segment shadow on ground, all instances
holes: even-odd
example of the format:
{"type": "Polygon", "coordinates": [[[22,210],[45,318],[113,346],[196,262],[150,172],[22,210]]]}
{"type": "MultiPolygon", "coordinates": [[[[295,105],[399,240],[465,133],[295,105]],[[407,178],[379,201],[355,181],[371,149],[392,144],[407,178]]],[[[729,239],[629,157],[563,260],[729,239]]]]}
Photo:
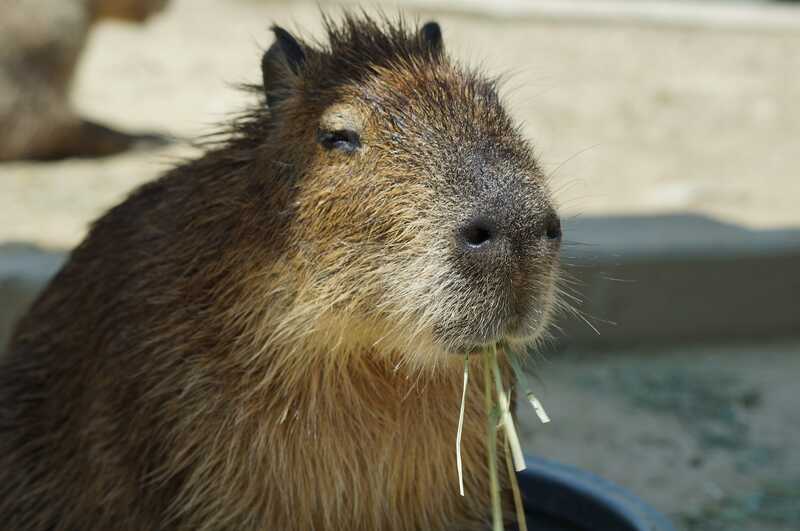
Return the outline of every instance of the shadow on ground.
{"type": "Polygon", "coordinates": [[[603,353],[570,351],[544,359],[540,354],[530,382],[552,417],[552,423],[542,426],[524,403],[519,404],[521,432],[527,453],[565,462],[597,473],[624,486],[670,516],[678,524],[690,531],[787,531],[800,529],[800,506],[796,503],[800,481],[800,458],[792,443],[800,438],[800,412],[797,408],[796,380],[800,370],[800,343],[794,342],[636,349],[603,353]]]}

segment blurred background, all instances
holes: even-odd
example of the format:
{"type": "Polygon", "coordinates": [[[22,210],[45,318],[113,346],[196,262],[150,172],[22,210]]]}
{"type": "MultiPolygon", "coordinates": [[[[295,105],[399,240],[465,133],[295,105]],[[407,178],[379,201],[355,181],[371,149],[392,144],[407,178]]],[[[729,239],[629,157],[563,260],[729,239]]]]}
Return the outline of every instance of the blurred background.
{"type": "MultiPolygon", "coordinates": [[[[533,360],[530,381],[553,420],[544,426],[524,406],[519,408],[526,452],[585,468],[623,485],[672,517],[679,528],[695,531],[799,530],[800,522],[800,205],[800,6],[791,3],[747,2],[409,0],[382,4],[383,10],[441,22],[447,49],[454,57],[506,77],[503,93],[513,116],[522,123],[551,179],[565,222],[565,261],[579,315],[561,315],[555,337],[533,360]]],[[[71,105],[80,115],[123,130],[155,131],[193,140],[247,105],[250,97],[234,85],[260,80],[259,55],[270,43],[269,24],[277,23],[311,36],[320,34],[319,6],[336,15],[341,3],[255,0],[171,0],[164,11],[142,25],[107,20],[92,26],[69,92],[71,105]]],[[[168,147],[135,150],[110,157],[0,162],[0,345],[6,342],[12,324],[99,214],[194,150],[180,140],[168,147]]]]}

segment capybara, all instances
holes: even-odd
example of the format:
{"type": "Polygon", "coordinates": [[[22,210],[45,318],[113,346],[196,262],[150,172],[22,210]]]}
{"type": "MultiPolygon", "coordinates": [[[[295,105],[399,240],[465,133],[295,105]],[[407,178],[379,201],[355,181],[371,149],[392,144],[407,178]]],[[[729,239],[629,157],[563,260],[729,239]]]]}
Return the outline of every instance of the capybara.
{"type": "MultiPolygon", "coordinates": [[[[236,120],[197,159],[182,164],[141,188],[100,218],[17,327],[0,374],[0,522],[14,531],[273,530],[443,530],[483,528],[491,516],[482,371],[472,370],[462,441],[466,496],[459,496],[455,444],[465,354],[480,369],[482,350],[497,343],[521,348],[540,337],[548,322],[555,297],[561,229],[541,168],[499,99],[495,81],[448,58],[436,22],[418,28],[401,18],[348,13],[335,21],[326,17],[326,42],[314,45],[274,26],[275,41],[263,57],[257,104],[236,120]]],[[[509,477],[500,475],[507,495],[509,477]]]]}

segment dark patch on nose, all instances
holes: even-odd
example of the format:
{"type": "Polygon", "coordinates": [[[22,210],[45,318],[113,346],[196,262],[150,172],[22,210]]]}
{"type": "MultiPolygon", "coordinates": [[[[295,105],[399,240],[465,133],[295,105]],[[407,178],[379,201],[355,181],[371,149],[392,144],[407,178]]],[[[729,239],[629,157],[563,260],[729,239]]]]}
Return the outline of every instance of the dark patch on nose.
{"type": "Polygon", "coordinates": [[[496,281],[504,279],[516,286],[527,285],[538,258],[549,258],[557,251],[562,235],[560,219],[554,210],[548,208],[545,212],[525,209],[520,203],[509,201],[503,201],[495,205],[487,204],[456,227],[454,233],[455,255],[464,272],[475,279],[484,278],[488,275],[496,281]]]}
{"type": "Polygon", "coordinates": [[[456,251],[460,264],[473,274],[482,276],[505,269],[515,252],[513,232],[503,219],[488,212],[485,212],[469,218],[458,227],[455,232],[455,241],[456,251]]]}
{"type": "Polygon", "coordinates": [[[489,245],[496,236],[496,232],[492,223],[483,217],[479,217],[465,224],[460,230],[460,235],[467,247],[472,248],[478,248],[489,245]]]}
{"type": "Polygon", "coordinates": [[[551,212],[548,216],[546,221],[545,230],[545,235],[548,240],[554,240],[552,241],[560,240],[562,236],[562,231],[560,219],[558,215],[554,212],[551,212]]]}
{"type": "Polygon", "coordinates": [[[491,217],[487,214],[481,214],[472,217],[457,227],[454,235],[455,251],[458,263],[462,266],[465,273],[476,279],[504,270],[513,252],[512,245],[512,240],[509,236],[508,231],[499,220],[491,217]]]}

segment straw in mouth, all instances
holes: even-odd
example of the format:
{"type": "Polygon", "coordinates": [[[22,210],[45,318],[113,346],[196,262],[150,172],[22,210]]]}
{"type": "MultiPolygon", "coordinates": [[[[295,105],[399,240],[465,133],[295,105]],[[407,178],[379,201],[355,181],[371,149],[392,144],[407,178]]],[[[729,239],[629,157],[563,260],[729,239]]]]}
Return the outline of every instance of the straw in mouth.
{"type": "MultiPolygon", "coordinates": [[[[503,522],[499,482],[497,467],[497,429],[502,427],[504,434],[504,444],[506,461],[519,529],[523,531],[527,530],[521,496],[515,473],[525,469],[524,457],[510,410],[509,393],[504,386],[497,356],[497,344],[492,344],[483,352],[484,380],[484,399],[487,417],[487,442],[492,510],[492,531],[503,531],[503,522]]],[[[463,467],[461,453],[461,447],[467,390],[469,378],[469,353],[465,353],[464,358],[463,384],[456,441],[456,457],[460,495],[464,497],[463,467]]],[[[541,421],[545,423],[551,421],[541,403],[528,388],[525,395],[541,421]]],[[[506,349],[504,352],[514,372],[518,386],[524,382],[524,375],[517,357],[506,349]]]]}

